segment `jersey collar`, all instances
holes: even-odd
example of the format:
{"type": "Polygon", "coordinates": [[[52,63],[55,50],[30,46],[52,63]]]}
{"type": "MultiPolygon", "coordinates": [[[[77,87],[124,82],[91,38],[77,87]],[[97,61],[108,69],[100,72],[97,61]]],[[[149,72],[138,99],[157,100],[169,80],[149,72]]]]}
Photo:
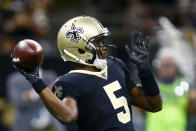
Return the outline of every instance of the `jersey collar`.
{"type": "Polygon", "coordinates": [[[95,75],[96,76],[104,79],[107,80],[108,76],[108,72],[107,65],[104,69],[99,72],[95,72],[84,70],[72,70],[68,73],[81,73],[91,75],[95,75]]]}

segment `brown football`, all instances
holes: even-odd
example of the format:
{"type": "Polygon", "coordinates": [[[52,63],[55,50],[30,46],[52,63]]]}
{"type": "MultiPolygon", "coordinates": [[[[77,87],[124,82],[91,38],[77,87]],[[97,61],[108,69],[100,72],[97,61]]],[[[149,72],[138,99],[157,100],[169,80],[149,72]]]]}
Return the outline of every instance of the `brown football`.
{"type": "Polygon", "coordinates": [[[36,68],[37,67],[41,66],[43,59],[44,53],[43,49],[39,43],[33,40],[29,39],[27,39],[19,41],[15,47],[14,48],[12,52],[12,59],[15,64],[16,62],[16,64],[24,69],[28,70],[32,70],[36,68]]]}

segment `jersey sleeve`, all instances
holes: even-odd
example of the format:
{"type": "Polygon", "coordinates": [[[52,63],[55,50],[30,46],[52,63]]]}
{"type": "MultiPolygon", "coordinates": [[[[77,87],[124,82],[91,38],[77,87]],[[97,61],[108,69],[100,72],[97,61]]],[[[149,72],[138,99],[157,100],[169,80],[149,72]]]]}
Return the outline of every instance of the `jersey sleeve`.
{"type": "Polygon", "coordinates": [[[122,67],[125,73],[126,77],[126,83],[128,90],[131,90],[132,89],[137,85],[135,81],[134,83],[133,77],[132,79],[130,73],[131,73],[129,69],[128,69],[126,65],[121,59],[117,58],[115,58],[116,61],[119,65],[120,66],[122,67]]]}
{"type": "Polygon", "coordinates": [[[59,80],[55,82],[52,88],[52,92],[60,99],[62,100],[66,97],[70,97],[74,99],[78,102],[79,100],[79,94],[77,88],[70,84],[71,83],[66,83],[62,81],[59,80]]]}

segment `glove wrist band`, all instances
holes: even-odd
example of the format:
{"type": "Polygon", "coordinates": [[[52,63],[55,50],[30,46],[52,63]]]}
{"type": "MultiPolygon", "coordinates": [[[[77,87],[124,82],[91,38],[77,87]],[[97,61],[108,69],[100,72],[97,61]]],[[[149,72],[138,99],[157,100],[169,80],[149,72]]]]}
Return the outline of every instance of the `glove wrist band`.
{"type": "Polygon", "coordinates": [[[37,94],[40,94],[42,90],[46,88],[47,86],[42,79],[38,79],[36,82],[31,83],[33,87],[37,94]]]}

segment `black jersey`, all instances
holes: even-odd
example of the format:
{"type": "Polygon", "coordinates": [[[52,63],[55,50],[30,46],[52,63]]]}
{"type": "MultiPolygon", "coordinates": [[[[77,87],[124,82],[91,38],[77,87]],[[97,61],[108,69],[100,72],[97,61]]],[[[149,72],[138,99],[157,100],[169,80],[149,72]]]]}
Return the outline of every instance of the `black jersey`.
{"type": "Polygon", "coordinates": [[[78,118],[76,122],[78,126],[78,131],[133,131],[133,126],[131,118],[131,98],[129,92],[135,84],[129,80],[128,74],[125,65],[120,59],[114,58],[112,59],[107,59],[107,67],[99,72],[94,72],[83,70],[74,70],[58,78],[54,85],[53,89],[52,89],[56,96],[62,99],[66,97],[72,97],[77,101],[79,114],[78,118]]]}

